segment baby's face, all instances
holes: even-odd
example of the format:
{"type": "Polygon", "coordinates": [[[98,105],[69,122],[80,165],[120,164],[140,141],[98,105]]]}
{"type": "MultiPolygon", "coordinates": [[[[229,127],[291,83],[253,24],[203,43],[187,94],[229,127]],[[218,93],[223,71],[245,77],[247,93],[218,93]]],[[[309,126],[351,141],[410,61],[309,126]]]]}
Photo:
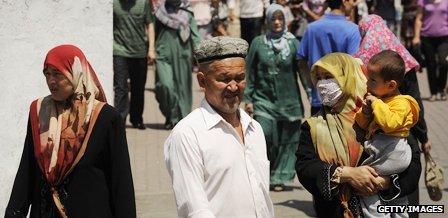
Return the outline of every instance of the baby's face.
{"type": "Polygon", "coordinates": [[[380,67],[376,65],[374,65],[368,64],[367,68],[368,72],[367,91],[371,93],[373,95],[379,98],[385,97],[389,95],[390,93],[394,92],[396,87],[392,84],[391,85],[391,81],[384,81],[384,80],[381,76],[380,71],[380,67]]]}

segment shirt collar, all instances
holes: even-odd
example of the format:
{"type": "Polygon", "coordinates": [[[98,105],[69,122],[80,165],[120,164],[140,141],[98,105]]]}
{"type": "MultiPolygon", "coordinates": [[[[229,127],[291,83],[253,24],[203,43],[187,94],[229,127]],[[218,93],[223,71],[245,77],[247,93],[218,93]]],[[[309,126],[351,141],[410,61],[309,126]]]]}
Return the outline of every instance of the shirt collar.
{"type": "MultiPolygon", "coordinates": [[[[222,116],[217,113],[210,105],[205,98],[204,98],[201,103],[201,109],[207,129],[209,129],[213,127],[219,123],[220,121],[226,122],[222,116]]],[[[253,119],[246,112],[240,108],[239,107],[240,121],[241,122],[243,129],[243,133],[244,131],[245,133],[249,126],[253,125],[252,123],[253,119]]]]}
{"type": "Polygon", "coordinates": [[[347,20],[345,16],[343,15],[336,14],[329,12],[327,14],[326,12],[324,16],[328,19],[337,20],[347,20]]]}

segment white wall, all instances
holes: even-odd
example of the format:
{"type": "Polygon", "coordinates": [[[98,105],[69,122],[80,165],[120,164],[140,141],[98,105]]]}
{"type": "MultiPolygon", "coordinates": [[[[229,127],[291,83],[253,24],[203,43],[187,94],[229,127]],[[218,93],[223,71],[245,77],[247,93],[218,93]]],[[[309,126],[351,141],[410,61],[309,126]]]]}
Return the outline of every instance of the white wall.
{"type": "Polygon", "coordinates": [[[47,52],[56,45],[63,44],[73,44],[81,48],[97,73],[106,93],[109,103],[113,102],[112,81],[113,83],[112,60],[112,0],[1,0],[0,5],[0,12],[1,16],[0,23],[0,216],[3,217],[22,152],[26,129],[29,105],[33,99],[49,94],[42,72],[43,61],[47,52]]]}

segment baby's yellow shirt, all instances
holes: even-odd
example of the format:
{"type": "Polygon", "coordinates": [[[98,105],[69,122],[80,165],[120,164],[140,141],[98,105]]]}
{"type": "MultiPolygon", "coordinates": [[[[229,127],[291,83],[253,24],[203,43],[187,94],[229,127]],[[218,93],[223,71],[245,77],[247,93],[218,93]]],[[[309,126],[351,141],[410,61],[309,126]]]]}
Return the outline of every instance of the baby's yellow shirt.
{"type": "Polygon", "coordinates": [[[416,100],[412,97],[408,95],[398,95],[391,97],[382,99],[378,99],[372,102],[373,115],[367,116],[360,110],[356,115],[355,119],[357,124],[363,129],[367,131],[366,139],[370,139],[378,130],[382,130],[383,133],[387,135],[405,138],[409,136],[410,129],[416,124],[419,118],[419,113],[420,109],[416,100]]]}

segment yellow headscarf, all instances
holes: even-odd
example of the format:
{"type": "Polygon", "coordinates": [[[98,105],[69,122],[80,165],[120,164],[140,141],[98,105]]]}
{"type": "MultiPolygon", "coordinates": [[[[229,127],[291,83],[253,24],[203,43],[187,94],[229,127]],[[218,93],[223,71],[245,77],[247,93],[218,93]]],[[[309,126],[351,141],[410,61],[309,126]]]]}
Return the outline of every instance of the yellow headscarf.
{"type": "MultiPolygon", "coordinates": [[[[316,83],[316,74],[318,67],[322,68],[331,73],[338,83],[342,91],[343,95],[337,105],[343,105],[332,110],[332,109],[325,107],[321,110],[320,114],[307,120],[309,125],[313,144],[320,159],[327,163],[339,166],[348,166],[355,167],[358,163],[360,157],[362,153],[362,146],[356,139],[356,134],[353,128],[355,121],[355,115],[362,105],[362,100],[367,90],[366,85],[367,80],[362,70],[360,61],[347,54],[341,53],[333,53],[325,56],[318,61],[312,66],[311,73],[311,77],[314,83],[316,83]]],[[[350,195],[350,188],[346,185],[340,186],[340,197],[342,205],[345,209],[344,216],[349,218],[352,214],[348,209],[348,202],[350,195]]]]}

